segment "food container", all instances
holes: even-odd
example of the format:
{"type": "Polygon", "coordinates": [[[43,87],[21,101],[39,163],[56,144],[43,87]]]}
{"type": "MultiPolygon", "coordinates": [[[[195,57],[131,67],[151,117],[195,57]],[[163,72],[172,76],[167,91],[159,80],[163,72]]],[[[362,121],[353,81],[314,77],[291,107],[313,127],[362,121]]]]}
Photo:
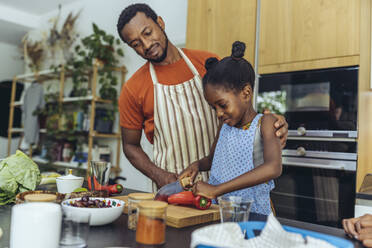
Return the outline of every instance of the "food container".
{"type": "Polygon", "coordinates": [[[136,230],[137,222],[137,210],[138,204],[139,202],[144,201],[153,200],[154,198],[154,194],[152,193],[132,193],[128,195],[128,229],[135,230],[136,230]]]}
{"type": "Polygon", "coordinates": [[[57,189],[59,193],[63,193],[64,194],[73,192],[76,189],[82,187],[84,180],[84,178],[83,177],[79,177],[72,175],[72,171],[70,168],[69,173],[69,175],[63,176],[56,178],[57,189]]]}
{"type": "Polygon", "coordinates": [[[138,218],[136,234],[136,242],[141,244],[150,245],[160,245],[165,243],[166,216],[166,210],[168,205],[166,202],[158,201],[143,201],[138,204],[138,218]]]}

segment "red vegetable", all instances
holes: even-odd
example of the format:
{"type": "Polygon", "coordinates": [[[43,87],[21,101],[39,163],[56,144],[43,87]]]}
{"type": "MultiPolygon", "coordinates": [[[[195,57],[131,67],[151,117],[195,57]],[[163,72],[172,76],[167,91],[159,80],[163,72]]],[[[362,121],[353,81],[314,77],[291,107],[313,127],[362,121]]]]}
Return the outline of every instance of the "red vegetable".
{"type": "Polygon", "coordinates": [[[192,205],[199,209],[204,210],[209,208],[211,204],[211,200],[202,196],[194,196],[192,192],[190,191],[185,191],[172,195],[168,197],[168,203],[173,204],[188,205],[192,205]]]}
{"type": "Polygon", "coordinates": [[[123,190],[123,186],[120,184],[115,184],[113,185],[101,186],[101,190],[105,190],[109,191],[110,194],[114,194],[121,193],[123,190]]]}
{"type": "Polygon", "coordinates": [[[123,187],[121,184],[117,184],[104,186],[99,184],[95,177],[93,177],[94,185],[92,185],[92,181],[91,177],[88,177],[88,184],[89,190],[93,190],[92,186],[94,186],[94,190],[105,190],[109,192],[109,194],[115,194],[120,193],[123,191],[123,187]]]}
{"type": "Polygon", "coordinates": [[[211,200],[202,196],[199,195],[195,197],[194,205],[199,209],[204,210],[209,208],[211,204],[211,200]]]}

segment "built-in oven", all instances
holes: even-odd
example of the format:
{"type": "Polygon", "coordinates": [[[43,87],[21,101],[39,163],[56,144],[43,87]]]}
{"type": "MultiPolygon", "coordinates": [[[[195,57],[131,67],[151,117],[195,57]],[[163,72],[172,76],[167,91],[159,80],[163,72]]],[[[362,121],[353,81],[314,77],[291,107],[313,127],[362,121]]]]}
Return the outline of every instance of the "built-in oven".
{"type": "Polygon", "coordinates": [[[357,106],[358,66],[348,67],[259,75],[257,102],[257,110],[262,113],[266,108],[272,112],[284,115],[289,125],[288,141],[282,152],[283,174],[275,180],[276,186],[271,195],[277,216],[326,225],[340,227],[342,219],[352,217],[354,213],[357,154],[357,106]]]}

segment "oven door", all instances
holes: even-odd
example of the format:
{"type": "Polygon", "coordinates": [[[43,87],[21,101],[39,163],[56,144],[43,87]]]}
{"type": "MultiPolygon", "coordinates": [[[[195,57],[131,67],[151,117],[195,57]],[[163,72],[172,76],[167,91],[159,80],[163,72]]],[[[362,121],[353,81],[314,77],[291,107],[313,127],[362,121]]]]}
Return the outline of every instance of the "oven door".
{"type": "Polygon", "coordinates": [[[357,124],[357,103],[358,81],[358,67],[348,67],[292,72],[259,75],[257,101],[257,108],[258,112],[262,112],[267,109],[274,113],[284,115],[289,125],[289,136],[296,136],[350,138],[356,138],[357,124]]]}
{"type": "Polygon", "coordinates": [[[350,218],[354,216],[355,195],[356,161],[344,160],[334,160],[318,158],[288,157],[283,156],[283,171],[281,176],[275,180],[275,189],[271,192],[271,196],[277,216],[297,220],[336,227],[341,227],[341,220],[345,218],[350,218]]]}

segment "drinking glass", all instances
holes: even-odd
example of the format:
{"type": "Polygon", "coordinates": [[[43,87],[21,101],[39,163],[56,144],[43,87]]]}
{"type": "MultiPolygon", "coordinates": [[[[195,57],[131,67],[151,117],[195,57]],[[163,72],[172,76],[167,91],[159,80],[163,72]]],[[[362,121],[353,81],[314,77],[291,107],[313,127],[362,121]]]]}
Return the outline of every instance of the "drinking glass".
{"type": "Polygon", "coordinates": [[[110,162],[100,161],[91,161],[90,164],[90,168],[88,171],[88,185],[90,190],[101,190],[99,186],[105,186],[108,184],[110,173],[111,168],[111,164],[110,162]]]}
{"type": "Polygon", "coordinates": [[[218,196],[218,201],[220,212],[221,222],[243,222],[248,221],[251,207],[253,200],[249,198],[245,197],[237,196],[220,196],[219,198],[218,196]]]}
{"type": "Polygon", "coordinates": [[[63,212],[62,225],[61,236],[59,244],[60,244],[60,247],[87,247],[87,240],[89,233],[89,229],[90,213],[81,211],[74,211],[64,210],[63,212]]]}

